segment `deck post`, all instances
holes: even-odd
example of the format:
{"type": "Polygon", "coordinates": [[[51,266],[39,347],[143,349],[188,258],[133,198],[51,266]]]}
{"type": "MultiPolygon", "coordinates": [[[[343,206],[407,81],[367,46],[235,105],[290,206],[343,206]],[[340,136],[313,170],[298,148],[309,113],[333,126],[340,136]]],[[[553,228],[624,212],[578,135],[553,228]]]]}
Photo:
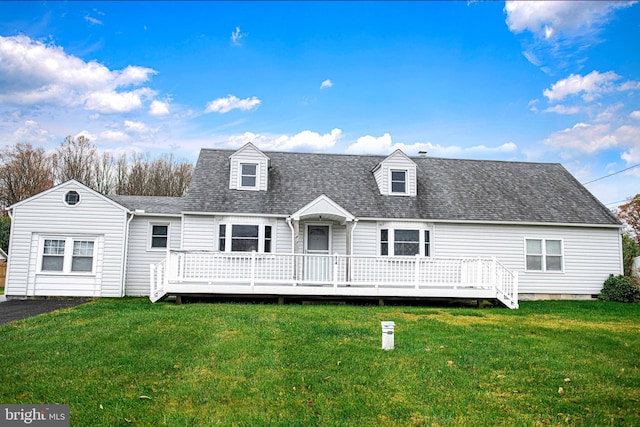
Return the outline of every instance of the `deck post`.
{"type": "Polygon", "coordinates": [[[414,278],[415,282],[415,288],[419,290],[420,284],[420,255],[416,254],[414,260],[415,258],[415,274],[414,278]]]}
{"type": "Polygon", "coordinates": [[[494,290],[498,289],[497,276],[498,278],[497,269],[497,261],[496,257],[492,257],[491,260],[491,275],[490,279],[492,287],[494,290]]]}
{"type": "Polygon", "coordinates": [[[167,284],[171,273],[172,273],[171,262],[171,256],[170,249],[167,245],[166,254],[166,259],[164,276],[164,280],[165,284],[167,284]]]}
{"type": "Polygon", "coordinates": [[[335,252],[333,258],[333,273],[332,271],[333,277],[333,284],[334,288],[338,288],[338,254],[339,253],[335,252]]]}
{"type": "Polygon", "coordinates": [[[250,284],[252,293],[253,293],[255,284],[256,263],[256,251],[252,249],[251,254],[251,258],[250,279],[250,284]]]}
{"type": "Polygon", "coordinates": [[[515,308],[519,307],[518,299],[519,287],[519,275],[518,271],[514,271],[513,274],[513,286],[512,293],[513,291],[512,300],[515,304],[515,308]]]}

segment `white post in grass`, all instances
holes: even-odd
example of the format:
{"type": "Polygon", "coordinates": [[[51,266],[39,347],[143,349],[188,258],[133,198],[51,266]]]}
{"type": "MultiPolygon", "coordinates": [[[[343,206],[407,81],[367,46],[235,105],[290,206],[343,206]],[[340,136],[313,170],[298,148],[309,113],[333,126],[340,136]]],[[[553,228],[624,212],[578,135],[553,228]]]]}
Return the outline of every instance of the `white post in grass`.
{"type": "Polygon", "coordinates": [[[382,331],[382,349],[387,350],[394,350],[394,331],[395,323],[392,321],[381,321],[382,331]]]}

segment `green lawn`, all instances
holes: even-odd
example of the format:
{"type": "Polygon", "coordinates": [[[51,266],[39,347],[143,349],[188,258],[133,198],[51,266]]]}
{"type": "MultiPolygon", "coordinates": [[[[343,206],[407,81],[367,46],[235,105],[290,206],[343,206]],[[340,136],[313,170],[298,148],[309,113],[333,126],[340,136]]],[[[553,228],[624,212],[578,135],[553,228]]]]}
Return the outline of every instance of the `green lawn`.
{"type": "Polygon", "coordinates": [[[625,426],[640,425],[640,306],[592,301],[523,302],[520,310],[401,306],[198,304],[151,303],[145,299],[104,299],[82,306],[0,326],[0,403],[70,403],[72,426],[162,425],[175,426],[243,426],[264,425],[417,426],[560,425],[625,426]],[[395,351],[382,351],[380,320],[396,321],[395,351]]]}

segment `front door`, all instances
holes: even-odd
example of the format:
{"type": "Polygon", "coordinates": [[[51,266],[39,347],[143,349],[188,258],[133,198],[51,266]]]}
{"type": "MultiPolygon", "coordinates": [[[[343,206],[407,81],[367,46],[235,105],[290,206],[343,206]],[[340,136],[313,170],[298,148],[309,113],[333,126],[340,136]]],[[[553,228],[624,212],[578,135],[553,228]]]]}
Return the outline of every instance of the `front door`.
{"type": "Polygon", "coordinates": [[[327,225],[307,225],[306,251],[307,255],[306,257],[305,280],[331,282],[331,270],[330,245],[330,227],[327,225]]]}

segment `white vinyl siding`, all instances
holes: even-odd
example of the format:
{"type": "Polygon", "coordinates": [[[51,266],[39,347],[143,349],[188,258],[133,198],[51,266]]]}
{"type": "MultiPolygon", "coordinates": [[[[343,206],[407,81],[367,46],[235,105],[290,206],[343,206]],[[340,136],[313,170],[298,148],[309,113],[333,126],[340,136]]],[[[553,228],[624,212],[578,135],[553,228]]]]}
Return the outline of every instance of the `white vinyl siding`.
{"type": "Polygon", "coordinates": [[[293,253],[292,242],[292,236],[291,229],[285,220],[278,219],[275,224],[275,226],[272,231],[273,235],[272,238],[275,243],[273,250],[273,252],[278,253],[293,253]]]}
{"type": "Polygon", "coordinates": [[[180,241],[181,219],[177,217],[155,217],[140,215],[136,215],[130,224],[129,241],[129,248],[127,260],[127,265],[125,294],[131,296],[145,296],[149,295],[150,280],[150,264],[154,264],[160,262],[166,258],[166,249],[150,248],[150,238],[151,226],[154,224],[163,224],[168,226],[168,240],[171,249],[180,249],[180,241]]]}
{"type": "Polygon", "coordinates": [[[548,226],[486,225],[460,224],[439,224],[435,225],[432,241],[436,257],[490,257],[494,256],[510,270],[519,272],[519,289],[521,293],[592,295],[598,294],[609,274],[622,274],[621,260],[620,231],[616,228],[548,226]],[[563,252],[563,271],[548,271],[541,275],[539,271],[526,272],[525,239],[540,239],[561,240],[563,252]]]}
{"type": "MultiPolygon", "coordinates": [[[[126,210],[97,193],[73,182],[69,182],[42,193],[14,207],[6,294],[17,296],[98,296],[119,297],[121,292],[124,238],[127,215],[126,210]],[[42,259],[41,237],[54,237],[60,240],[72,238],[82,241],[89,237],[95,242],[92,274],[42,274],[39,269],[42,259]],[[78,191],[81,202],[69,207],[65,202],[65,194],[71,191],[78,191]]],[[[73,252],[73,246],[68,251],[73,252]]]]}
{"type": "Polygon", "coordinates": [[[218,223],[215,220],[214,216],[198,215],[183,215],[182,248],[190,250],[213,250],[218,249],[217,232],[218,223]]]}
{"type": "Polygon", "coordinates": [[[377,223],[374,221],[359,221],[353,233],[352,245],[353,247],[353,255],[358,255],[373,256],[378,255],[378,248],[379,244],[377,223]]]}

